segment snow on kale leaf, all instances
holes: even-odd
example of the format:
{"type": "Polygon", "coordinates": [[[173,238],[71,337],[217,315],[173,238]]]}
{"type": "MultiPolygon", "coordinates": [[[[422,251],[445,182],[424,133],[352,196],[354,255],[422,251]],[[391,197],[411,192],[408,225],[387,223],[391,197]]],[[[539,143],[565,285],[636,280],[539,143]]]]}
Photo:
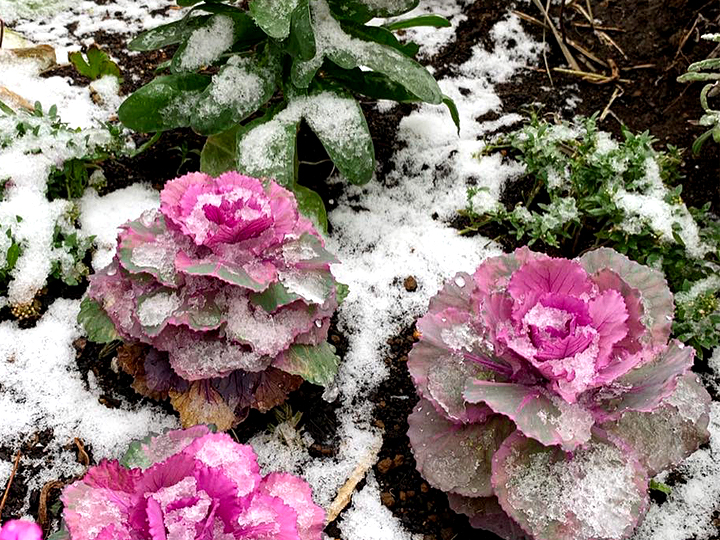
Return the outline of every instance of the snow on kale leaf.
{"type": "Polygon", "coordinates": [[[259,540],[269,538],[281,538],[289,540],[320,540],[325,519],[325,512],[313,502],[310,486],[301,478],[285,473],[272,473],[262,477],[252,446],[237,444],[228,435],[213,433],[203,425],[187,430],[170,431],[133,443],[122,462],[104,460],[98,465],[90,468],[84,477],[66,488],[61,496],[64,506],[63,518],[70,540],[84,540],[146,538],[154,540],[163,540],[167,538],[259,540]]]}
{"type": "Polygon", "coordinates": [[[472,276],[460,273],[431,301],[429,311],[417,324],[421,337],[409,356],[408,366],[422,399],[409,418],[409,436],[420,473],[434,486],[448,492],[452,506],[470,517],[471,523],[508,539],[531,538],[538,540],[620,540],[629,536],[648,509],[648,478],[680,462],[708,440],[709,394],[690,371],[695,351],[670,337],[674,301],[662,274],[605,247],[573,260],[554,258],[522,248],[513,253],[485,260],[472,276]]]}
{"type": "Polygon", "coordinates": [[[185,425],[212,423],[225,430],[244,418],[250,408],[266,410],[280,403],[305,379],[324,386],[333,382],[339,360],[326,340],[330,319],[338,304],[338,285],[328,267],[337,259],[323,248],[323,242],[309,220],[299,215],[294,195],[272,181],[262,181],[232,172],[214,178],[201,173],[192,173],[168,182],[161,194],[161,211],[151,211],[126,224],[119,236],[117,254],[111,264],[90,278],[91,284],[80,318],[93,341],[108,342],[117,334],[130,345],[122,350],[120,365],[135,377],[135,389],[154,398],[169,397],[185,425]]]}

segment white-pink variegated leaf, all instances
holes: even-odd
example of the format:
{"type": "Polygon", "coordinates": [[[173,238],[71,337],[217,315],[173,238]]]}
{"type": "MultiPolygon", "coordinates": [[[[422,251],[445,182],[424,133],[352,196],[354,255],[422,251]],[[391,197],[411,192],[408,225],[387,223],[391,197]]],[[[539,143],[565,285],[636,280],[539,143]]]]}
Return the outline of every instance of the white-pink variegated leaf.
{"type": "Polygon", "coordinates": [[[638,455],[652,476],[680,462],[709,440],[708,424],[711,398],[695,373],[687,373],[679,378],[674,392],[662,402],[660,406],[651,412],[626,411],[619,420],[603,424],[602,428],[624,440],[638,455]]]}
{"type": "Polygon", "coordinates": [[[438,413],[429,401],[421,399],[408,419],[409,427],[408,435],[419,471],[430,484],[444,491],[475,497],[492,496],[491,475],[491,463],[492,457],[502,442],[515,428],[511,422],[499,415],[493,415],[481,423],[463,425],[452,423],[438,413]]]}
{"type": "Polygon", "coordinates": [[[499,501],[505,512],[536,540],[620,540],[628,538],[648,509],[648,474],[640,462],[627,447],[621,447],[598,434],[574,452],[568,453],[557,447],[545,446],[517,431],[506,439],[492,461],[492,483],[499,501]]]}

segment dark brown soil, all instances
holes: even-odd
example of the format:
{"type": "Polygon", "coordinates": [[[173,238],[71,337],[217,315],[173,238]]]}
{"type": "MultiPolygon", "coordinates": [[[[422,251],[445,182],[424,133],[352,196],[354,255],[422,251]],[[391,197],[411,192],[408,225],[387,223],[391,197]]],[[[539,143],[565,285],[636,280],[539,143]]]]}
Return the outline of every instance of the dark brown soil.
{"type": "MultiPolygon", "coordinates": [[[[566,37],[580,44],[607,64],[614,62],[618,69],[618,77],[604,84],[593,84],[578,77],[552,71],[552,82],[544,68],[532,70],[497,88],[505,111],[521,111],[541,102],[544,112],[568,115],[567,97],[574,94],[582,99],[573,113],[588,115],[605,110],[616,91],[617,95],[600,127],[619,136],[621,122],[634,131],[648,130],[662,143],[688,148],[703,129],[695,124],[702,114],[698,99],[700,85],[681,85],[674,80],[693,62],[706,57],[714,47],[699,39],[699,35],[718,30],[719,2],[703,0],[605,0],[591,3],[595,18],[602,21],[602,26],[621,29],[605,31],[618,47],[600,40],[575,11],[567,10],[563,17],[566,37]]],[[[391,375],[373,394],[375,425],[385,430],[384,443],[374,469],[383,494],[382,500],[411,532],[423,534],[424,540],[494,540],[495,535],[470,528],[467,518],[449,511],[445,494],[429,486],[416,470],[406,433],[408,416],[418,399],[406,368],[407,355],[414,341],[412,325],[388,342],[390,353],[385,360],[391,375]]],[[[177,130],[165,134],[153,147],[136,159],[125,158],[104,164],[110,190],[144,180],[159,189],[166,180],[198,167],[197,153],[204,141],[189,130],[177,130]]],[[[466,20],[460,24],[455,40],[430,60],[437,78],[449,76],[471,56],[471,47],[478,42],[491,49],[490,29],[506,12],[507,3],[502,0],[479,0],[465,7],[466,20]]],[[[710,141],[698,157],[685,152],[683,196],[688,205],[700,206],[710,200],[716,213],[720,208],[719,151],[710,141]]],[[[314,450],[319,455],[333,455],[337,447],[334,407],[321,400],[319,389],[306,384],[291,396],[292,409],[304,411],[303,424],[320,444],[314,450]]],[[[95,40],[117,60],[126,79],[121,90],[127,94],[152,79],[155,67],[170,57],[171,51],[126,55],[124,38],[99,32],[95,40]]],[[[317,139],[304,127],[300,134],[301,182],[319,192],[331,210],[342,186],[329,186],[325,181],[333,168],[317,139]]],[[[373,106],[364,104],[380,167],[379,180],[392,168],[391,156],[400,147],[395,135],[401,118],[412,109],[411,105],[396,108],[390,113],[379,114],[373,106]]],[[[110,370],[110,356],[96,364],[97,347],[79,344],[78,364],[83,372],[94,370],[108,406],[115,406],[120,398],[138,403],[143,399],[129,388],[129,379],[110,370]]],[[[16,517],[25,490],[25,478],[34,471],[21,469],[16,477],[2,517],[16,517]]],[[[254,412],[235,432],[241,442],[268,425],[271,418],[254,412]]],[[[560,50],[548,31],[547,65],[551,68],[566,66],[560,50]]],[[[537,39],[542,39],[542,27],[524,21],[524,28],[537,39]]],[[[540,20],[541,16],[534,4],[524,2],[518,8],[540,20]]],[[[88,82],[64,67],[50,73],[70,76],[80,85],[88,82]]],[[[343,353],[344,337],[333,330],[330,337],[343,353]]],[[[37,440],[22,449],[31,453],[40,440],[52,434],[38,434],[37,440]]],[[[13,459],[13,449],[0,448],[0,458],[13,459]]],[[[592,62],[595,70],[611,76],[611,69],[592,62]]],[[[35,514],[40,493],[35,493],[31,513],[35,514]]],[[[334,538],[339,533],[333,525],[326,531],[334,538]]],[[[50,498],[51,504],[57,500],[57,489],[50,498]]],[[[138,145],[148,138],[137,136],[138,145]]],[[[551,15],[559,17],[557,5],[551,15]]]]}

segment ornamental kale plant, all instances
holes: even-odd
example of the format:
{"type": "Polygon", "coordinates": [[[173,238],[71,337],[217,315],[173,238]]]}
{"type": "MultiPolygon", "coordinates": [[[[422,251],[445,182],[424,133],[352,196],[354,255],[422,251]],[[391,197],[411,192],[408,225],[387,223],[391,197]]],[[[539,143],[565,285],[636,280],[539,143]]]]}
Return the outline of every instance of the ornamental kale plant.
{"type": "Polygon", "coordinates": [[[401,15],[416,7],[419,0],[251,0],[245,9],[216,0],[177,0],[181,6],[193,6],[183,19],[142,33],[129,44],[130,50],[147,51],[179,44],[172,60],[164,66],[170,73],[160,76],[131,95],[118,110],[119,119],[129,128],[144,132],[157,132],[187,126],[209,137],[202,153],[201,170],[214,175],[233,169],[255,177],[270,177],[295,193],[301,210],[326,227],[324,203],[316,193],[297,183],[298,163],[295,138],[303,119],[319,138],[338,170],[352,183],[363,184],[371,179],[375,165],[373,144],[363,112],[352,94],[404,102],[446,103],[457,124],[458,114],[452,101],[443,94],[431,74],[413,59],[418,49],[414,43],[400,43],[391,31],[419,25],[449,26],[449,21],[437,16],[423,16],[378,26],[366,25],[371,18],[401,15]]]}
{"type": "Polygon", "coordinates": [[[575,260],[554,258],[522,248],[512,253],[488,259],[471,275],[460,273],[431,300],[428,313],[417,322],[421,337],[409,356],[408,367],[422,399],[409,418],[409,436],[419,472],[434,486],[448,493],[451,507],[470,516],[471,524],[507,539],[564,540],[620,540],[629,536],[648,509],[648,479],[682,460],[708,439],[710,397],[691,369],[695,350],[669,338],[673,314],[673,298],[661,273],[641,265],[608,247],[592,251],[575,260]]]}
{"type": "Polygon", "coordinates": [[[291,540],[321,540],[325,517],[324,511],[312,502],[311,487],[301,478],[285,473],[272,473],[261,477],[252,446],[235,443],[228,435],[211,433],[206,426],[196,426],[187,430],[168,431],[133,443],[121,461],[104,461],[88,470],[84,478],[65,488],[61,497],[64,504],[63,530],[54,537],[72,540],[131,539],[242,540],[284,539],[291,540]]]}
{"type": "Polygon", "coordinates": [[[135,377],[134,389],[153,398],[169,398],[185,426],[210,422],[225,430],[244,418],[250,407],[265,411],[281,403],[304,379],[316,384],[329,385],[337,372],[338,358],[326,340],[331,317],[343,295],[344,287],[336,282],[328,266],[337,260],[324,249],[322,240],[308,219],[299,215],[293,194],[270,180],[262,181],[229,171],[215,179],[203,173],[192,173],[168,182],[161,193],[161,210],[148,212],[125,225],[118,239],[117,255],[109,266],[90,277],[90,287],[79,316],[91,340],[106,343],[118,338],[135,345],[121,351],[119,364],[135,377]]]}

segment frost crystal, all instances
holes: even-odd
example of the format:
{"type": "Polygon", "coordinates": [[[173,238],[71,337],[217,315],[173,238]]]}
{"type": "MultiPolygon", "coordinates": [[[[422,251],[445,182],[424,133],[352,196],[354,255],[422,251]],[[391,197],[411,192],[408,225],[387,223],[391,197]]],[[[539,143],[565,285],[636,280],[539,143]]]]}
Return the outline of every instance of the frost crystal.
{"type": "Polygon", "coordinates": [[[690,370],[695,351],[674,340],[668,343],[674,301],[662,275],[610,249],[593,250],[574,261],[553,258],[522,248],[508,255],[486,259],[472,276],[458,275],[431,301],[429,312],[416,323],[421,336],[409,356],[408,367],[423,400],[409,420],[409,436],[420,472],[432,485],[452,494],[451,503],[470,515],[472,523],[516,539],[518,525],[532,538],[560,540],[620,540],[628,537],[647,509],[647,478],[681,461],[706,441],[710,397],[690,370]],[[484,499],[495,496],[507,516],[498,515],[497,506],[484,499]]]}
{"type": "MultiPolygon", "coordinates": [[[[135,388],[151,397],[169,397],[186,425],[206,420],[226,429],[245,416],[249,407],[266,410],[283,401],[303,378],[329,385],[337,369],[337,358],[326,341],[330,318],[337,306],[337,286],[329,267],[336,259],[324,249],[322,241],[309,220],[299,215],[293,194],[278,185],[229,172],[215,179],[200,173],[192,173],[167,183],[161,194],[161,212],[151,211],[124,225],[118,240],[118,253],[110,265],[93,276],[84,309],[90,314],[92,302],[108,316],[107,324],[129,344],[150,346],[129,353],[121,365],[136,378],[135,388]]],[[[81,311],[81,318],[93,339],[92,330],[103,324],[81,311]]]]}

